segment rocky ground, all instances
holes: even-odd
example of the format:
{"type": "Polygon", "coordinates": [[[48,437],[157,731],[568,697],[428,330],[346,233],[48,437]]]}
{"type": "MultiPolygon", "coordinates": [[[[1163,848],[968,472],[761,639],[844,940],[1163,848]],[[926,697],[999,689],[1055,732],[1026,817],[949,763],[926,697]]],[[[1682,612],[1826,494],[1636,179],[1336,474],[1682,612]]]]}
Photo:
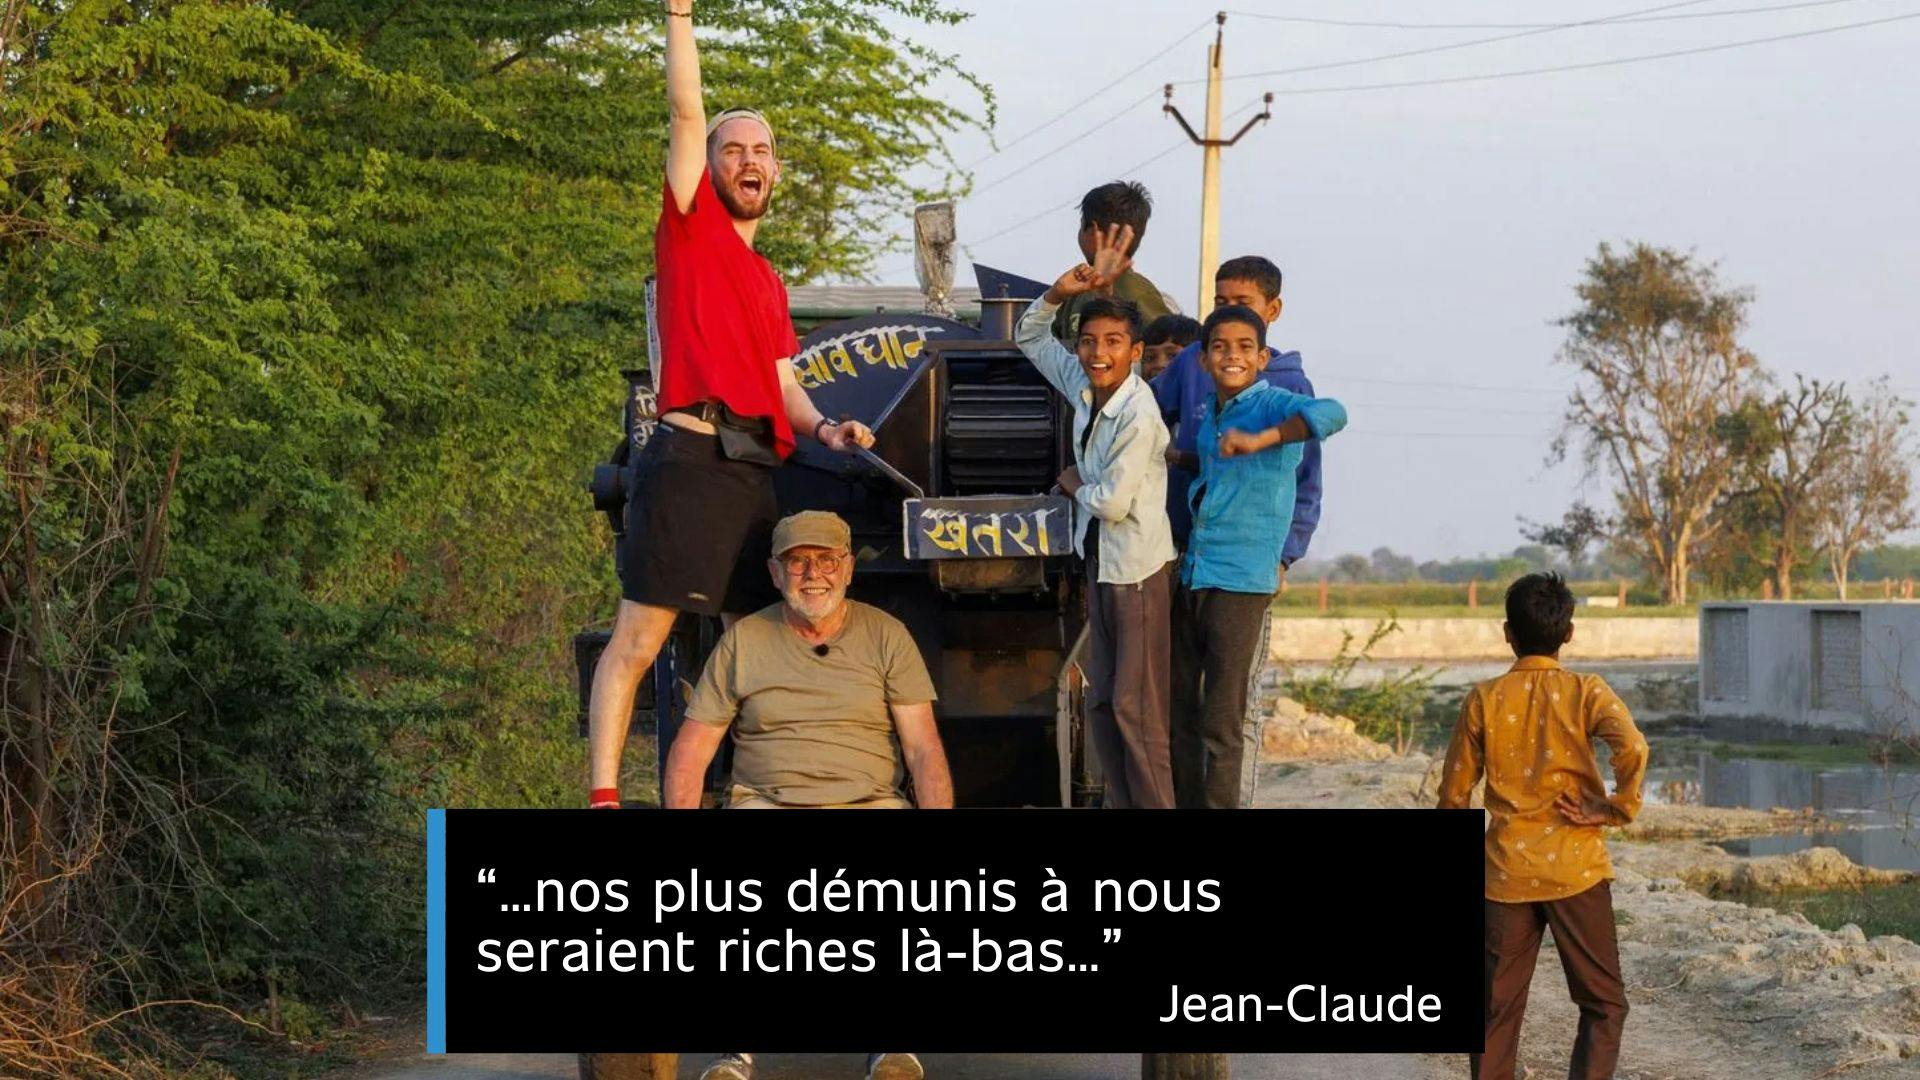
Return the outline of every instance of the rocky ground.
{"type": "MultiPolygon", "coordinates": [[[[1818,824],[1802,815],[1650,805],[1634,828],[1608,840],[1618,876],[1613,889],[1631,1007],[1619,1076],[1636,1080],[1765,1080],[1808,1077],[1920,1077],[1920,946],[1899,937],[1866,938],[1855,926],[1825,932],[1798,915],[1711,898],[1706,892],[1877,883],[1899,877],[1859,867],[1832,849],[1818,848],[1792,855],[1744,860],[1702,840],[1783,831],[1818,824]]],[[[1293,727],[1333,733],[1311,761],[1266,759],[1257,804],[1272,807],[1344,808],[1432,806],[1437,770],[1425,754],[1331,762],[1341,725],[1302,721],[1293,727]]],[[[1539,1078],[1563,1075],[1577,1018],[1551,946],[1542,949],[1523,1033],[1523,1059],[1539,1078]]],[[[1465,1074],[1458,1066],[1426,1061],[1434,1077],[1465,1074]]]]}

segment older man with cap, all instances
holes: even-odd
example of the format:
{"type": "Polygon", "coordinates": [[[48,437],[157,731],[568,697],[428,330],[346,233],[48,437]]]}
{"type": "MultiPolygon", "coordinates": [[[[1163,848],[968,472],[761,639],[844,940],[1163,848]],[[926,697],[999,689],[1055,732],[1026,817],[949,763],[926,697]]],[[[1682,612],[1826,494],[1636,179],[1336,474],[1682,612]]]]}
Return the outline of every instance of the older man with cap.
{"type": "Polygon", "coordinates": [[[663,803],[669,810],[698,807],[704,773],[730,726],[734,733],[733,781],[727,804],[733,808],[908,808],[903,785],[910,774],[918,807],[951,808],[952,785],[931,707],[936,694],[919,650],[902,622],[877,608],[845,598],[854,570],[848,525],[834,513],[808,510],[782,519],[775,531],[769,572],[783,600],[739,620],[721,636],[687,705],[686,723],[675,736],[665,769],[663,803]]]}
{"type": "Polygon", "coordinates": [[[611,637],[596,667],[590,701],[589,806],[618,807],[618,774],[636,689],[683,610],[708,615],[751,611],[771,599],[759,570],[777,512],[771,473],[793,450],[797,431],[835,450],[851,452],[874,441],[864,424],[827,420],[810,402],[789,361],[798,351],[785,290],[771,264],[751,247],[781,171],[771,125],[757,110],[729,109],[706,122],[690,0],[668,0],[665,63],[670,116],[665,187],[656,235],[657,323],[661,347],[657,384],[661,423],[638,459],[620,562],[622,597],[611,637]]]}
{"type": "MultiPolygon", "coordinates": [[[[775,529],[769,571],[784,600],[735,622],[720,638],[687,705],[686,720],[673,741],[665,771],[663,802],[669,810],[698,807],[704,774],[730,726],[736,747],[728,808],[909,809],[902,782],[911,775],[915,802],[922,808],[951,808],[951,778],[931,709],[936,694],[921,655],[904,625],[881,610],[845,597],[855,568],[848,526],[836,514],[808,510],[783,519],[775,529]]],[[[869,1054],[867,1074],[871,1080],[919,1080],[923,1069],[912,1053],[869,1054]]],[[[731,1053],[717,1058],[702,1074],[702,1080],[751,1080],[753,1063],[749,1054],[731,1053]]]]}

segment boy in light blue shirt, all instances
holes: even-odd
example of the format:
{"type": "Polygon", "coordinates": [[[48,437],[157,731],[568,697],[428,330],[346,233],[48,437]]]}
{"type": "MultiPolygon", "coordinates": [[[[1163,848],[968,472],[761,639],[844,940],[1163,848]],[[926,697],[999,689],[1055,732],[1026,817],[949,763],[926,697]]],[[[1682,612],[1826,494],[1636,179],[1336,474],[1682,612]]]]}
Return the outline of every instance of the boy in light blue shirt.
{"type": "Polygon", "coordinates": [[[1200,356],[1214,383],[1214,396],[1200,417],[1194,452],[1179,453],[1180,464],[1198,475],[1187,494],[1194,522],[1173,602],[1171,741],[1176,798],[1179,807],[1231,808],[1244,805],[1250,798],[1259,731],[1246,723],[1250,679],[1265,644],[1268,613],[1276,588],[1296,501],[1296,477],[1305,443],[1334,435],[1347,424],[1346,409],[1335,400],[1308,397],[1275,387],[1260,378],[1266,359],[1266,320],[1249,307],[1230,305],[1216,309],[1204,323],[1200,356]]]}
{"type": "Polygon", "coordinates": [[[1103,766],[1106,808],[1173,808],[1168,724],[1171,578],[1175,554],[1166,509],[1166,451],[1171,442],[1152,392],[1133,370],[1143,353],[1141,315],[1133,302],[1099,294],[1130,267],[1131,228],[1123,226],[1102,230],[1092,245],[1091,261],[1070,269],[1032,305],[1015,330],[1021,352],[1073,408],[1073,465],[1060,475],[1059,486],[1076,503],[1076,549],[1085,560],[1088,630],[1086,653],[1088,731],[1103,766]],[[1062,303],[1081,298],[1073,353],[1052,337],[1052,326],[1062,303]]]}

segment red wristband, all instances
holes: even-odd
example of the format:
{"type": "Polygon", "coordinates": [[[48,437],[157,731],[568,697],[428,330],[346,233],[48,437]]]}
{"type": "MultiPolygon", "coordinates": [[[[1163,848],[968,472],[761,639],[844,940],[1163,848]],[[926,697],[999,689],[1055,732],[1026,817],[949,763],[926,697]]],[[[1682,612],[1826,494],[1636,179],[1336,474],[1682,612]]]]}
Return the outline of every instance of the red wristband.
{"type": "Polygon", "coordinates": [[[592,789],[589,796],[589,808],[615,808],[620,805],[618,789],[614,787],[592,789]]]}

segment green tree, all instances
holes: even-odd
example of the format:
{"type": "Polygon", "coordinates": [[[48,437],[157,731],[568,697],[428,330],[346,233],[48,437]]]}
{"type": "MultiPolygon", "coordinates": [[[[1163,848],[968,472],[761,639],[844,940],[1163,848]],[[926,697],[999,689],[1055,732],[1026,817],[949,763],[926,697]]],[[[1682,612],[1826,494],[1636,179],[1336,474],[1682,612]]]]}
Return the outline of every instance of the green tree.
{"type": "Polygon", "coordinates": [[[1794,387],[1750,401],[1723,421],[1722,428],[1740,461],[1739,483],[1756,502],[1765,521],[1775,593],[1782,601],[1792,597],[1794,566],[1810,557],[1817,496],[1831,481],[1841,461],[1841,450],[1854,423],[1853,404],[1843,384],[1810,380],[1796,374],[1794,387]]]}
{"type": "Polygon", "coordinates": [[[1738,460],[1717,426],[1754,393],[1759,375],[1759,363],[1738,341],[1750,299],[1747,291],[1722,287],[1713,267],[1671,250],[1636,242],[1622,252],[1602,243],[1575,288],[1581,307],[1557,323],[1568,331],[1558,358],[1576,370],[1580,379],[1569,401],[1550,459],[1559,460],[1575,447],[1590,470],[1606,472],[1614,482],[1621,540],[1632,545],[1661,587],[1664,603],[1686,603],[1691,562],[1722,525],[1712,512],[1733,479],[1738,460]]]}
{"type": "MultiPolygon", "coordinates": [[[[1841,443],[1829,479],[1814,492],[1813,512],[1819,539],[1841,598],[1847,599],[1851,565],[1864,549],[1916,524],[1914,493],[1916,457],[1908,428],[1910,402],[1897,395],[1884,377],[1871,382],[1841,443]]],[[[1881,557],[1867,573],[1891,577],[1901,548],[1880,548],[1881,557]]],[[[1900,576],[1912,576],[1911,569],[1900,576]]]]}
{"type": "MultiPolygon", "coordinates": [[[[608,543],[578,486],[617,435],[622,369],[644,354],[640,297],[660,198],[665,110],[657,3],[408,2],[177,0],[141,3],[0,2],[0,405],[8,470],[0,514],[0,641],[8,658],[0,747],[10,815],[0,889],[53,895],[70,916],[32,919],[0,902],[0,956],[93,957],[80,1000],[122,1004],[183,992],[253,1010],[263,1000],[375,995],[418,968],[420,810],[427,805],[555,805],[578,787],[582,753],[571,737],[570,634],[612,611],[608,543]],[[78,866],[93,886],[40,889],[78,866]]],[[[924,88],[955,65],[898,29],[947,25],[961,15],[931,0],[775,3],[702,3],[708,86],[771,114],[788,164],[763,247],[790,281],[863,270],[901,209],[931,193],[901,179],[949,163],[942,140],[973,115],[924,88]]],[[[65,1070],[105,1031],[49,1019],[70,989],[0,1004],[0,1025],[91,1033],[42,1050],[65,1070]]]]}
{"type": "Polygon", "coordinates": [[[1612,524],[1606,517],[1584,502],[1576,502],[1564,514],[1561,521],[1537,524],[1521,518],[1521,534],[1533,543],[1559,549],[1565,553],[1570,573],[1578,573],[1589,549],[1605,541],[1611,534],[1612,524]]]}

